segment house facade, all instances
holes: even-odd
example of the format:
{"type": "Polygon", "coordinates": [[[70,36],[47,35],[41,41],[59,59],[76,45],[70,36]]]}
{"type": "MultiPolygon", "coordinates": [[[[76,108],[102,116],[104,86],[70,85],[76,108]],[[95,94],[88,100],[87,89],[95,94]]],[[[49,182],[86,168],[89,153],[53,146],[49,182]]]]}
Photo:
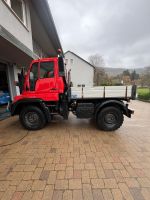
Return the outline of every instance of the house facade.
{"type": "Polygon", "coordinates": [[[11,97],[12,101],[15,95],[19,94],[19,88],[14,85],[14,82],[18,80],[18,73],[21,69],[23,67],[27,68],[32,59],[36,59],[42,57],[48,57],[57,56],[57,49],[61,48],[60,40],[59,39],[53,19],[47,0],[1,0],[0,3],[0,92],[4,91],[8,91],[11,97]]]}
{"type": "Polygon", "coordinates": [[[65,53],[65,57],[66,67],[67,71],[70,71],[71,76],[71,80],[73,87],[92,87],[94,84],[94,73],[95,69],[94,66],[93,66],[85,60],[76,54],[70,51],[68,51],[65,53]]]}

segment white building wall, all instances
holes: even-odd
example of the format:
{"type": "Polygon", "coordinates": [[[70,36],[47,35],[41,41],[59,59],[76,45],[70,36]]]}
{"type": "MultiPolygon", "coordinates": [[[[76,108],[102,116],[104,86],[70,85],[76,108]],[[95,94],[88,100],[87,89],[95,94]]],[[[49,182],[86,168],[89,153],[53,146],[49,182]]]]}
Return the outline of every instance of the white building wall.
{"type": "Polygon", "coordinates": [[[66,66],[67,71],[69,71],[71,68],[71,82],[72,82],[74,87],[81,85],[84,85],[88,87],[92,87],[94,83],[93,84],[94,78],[94,68],[90,65],[70,52],[67,52],[65,55],[65,60],[67,61],[66,66]]]}
{"type": "Polygon", "coordinates": [[[5,1],[6,0],[0,0],[0,25],[2,26],[15,37],[22,43],[26,46],[32,51],[33,50],[32,39],[31,25],[30,14],[29,6],[28,1],[25,1],[26,25],[23,24],[23,22],[21,22],[14,12],[5,1]]]}

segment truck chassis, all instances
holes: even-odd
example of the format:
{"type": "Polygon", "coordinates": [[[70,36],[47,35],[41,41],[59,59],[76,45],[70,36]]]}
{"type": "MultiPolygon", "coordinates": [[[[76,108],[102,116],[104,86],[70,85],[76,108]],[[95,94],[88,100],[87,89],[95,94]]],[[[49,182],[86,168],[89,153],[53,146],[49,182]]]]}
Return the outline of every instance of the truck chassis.
{"type": "Polygon", "coordinates": [[[29,130],[37,130],[43,128],[47,123],[51,121],[54,115],[61,115],[67,121],[70,110],[77,118],[84,119],[94,119],[98,129],[106,131],[113,131],[119,128],[122,124],[124,120],[124,115],[130,118],[134,112],[128,108],[128,104],[123,103],[125,102],[129,102],[131,99],[134,100],[136,95],[136,86],[116,86],[94,87],[90,88],[86,87],[74,88],[76,87],[70,87],[70,80],[66,78],[64,66],[63,57],[59,55],[58,58],[48,58],[40,59],[32,61],[30,66],[26,75],[22,72],[18,76],[19,81],[18,85],[20,89],[20,95],[16,96],[14,100],[10,106],[10,109],[12,116],[19,115],[20,121],[25,128],[29,130]]]}

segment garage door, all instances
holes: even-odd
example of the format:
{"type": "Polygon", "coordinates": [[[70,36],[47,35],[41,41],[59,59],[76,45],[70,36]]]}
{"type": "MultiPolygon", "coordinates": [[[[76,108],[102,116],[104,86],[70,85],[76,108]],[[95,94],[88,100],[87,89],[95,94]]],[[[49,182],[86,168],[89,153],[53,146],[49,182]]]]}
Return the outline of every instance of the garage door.
{"type": "Polygon", "coordinates": [[[1,115],[7,111],[7,107],[8,103],[10,100],[9,86],[7,72],[7,65],[0,63],[0,115],[1,115]]]}

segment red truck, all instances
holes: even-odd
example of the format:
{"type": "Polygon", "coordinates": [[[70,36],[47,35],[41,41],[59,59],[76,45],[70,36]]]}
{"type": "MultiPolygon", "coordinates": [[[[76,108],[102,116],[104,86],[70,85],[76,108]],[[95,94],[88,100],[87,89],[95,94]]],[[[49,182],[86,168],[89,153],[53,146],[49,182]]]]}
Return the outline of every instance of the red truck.
{"type": "Polygon", "coordinates": [[[10,109],[12,116],[19,115],[20,121],[25,128],[29,130],[37,130],[43,128],[47,123],[51,121],[54,115],[61,115],[67,121],[70,111],[79,118],[83,118],[87,119],[92,118],[95,122],[98,128],[98,129],[106,131],[113,131],[119,128],[122,124],[124,119],[124,115],[130,117],[135,112],[128,108],[128,104],[123,102],[129,102],[132,98],[134,101],[136,94],[136,86],[111,86],[89,87],[71,87],[70,80],[70,76],[65,74],[65,66],[63,57],[60,52],[57,57],[48,58],[44,58],[32,61],[25,76],[23,72],[18,74],[19,82],[18,82],[20,89],[21,94],[15,97],[14,100],[10,106],[10,109]]]}

